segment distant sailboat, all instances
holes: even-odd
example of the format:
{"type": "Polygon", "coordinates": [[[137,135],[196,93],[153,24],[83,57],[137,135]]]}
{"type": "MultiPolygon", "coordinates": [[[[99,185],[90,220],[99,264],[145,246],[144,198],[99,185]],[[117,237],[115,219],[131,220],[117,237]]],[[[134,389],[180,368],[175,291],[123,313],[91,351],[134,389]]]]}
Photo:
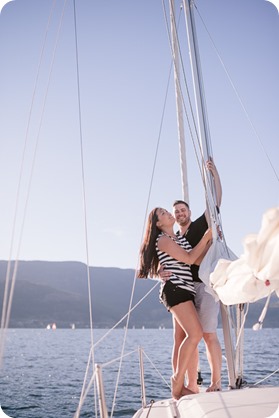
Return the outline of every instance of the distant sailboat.
{"type": "Polygon", "coordinates": [[[47,323],[46,329],[49,330],[56,330],[57,326],[56,327],[56,323],[49,323],[48,325],[47,323]]]}

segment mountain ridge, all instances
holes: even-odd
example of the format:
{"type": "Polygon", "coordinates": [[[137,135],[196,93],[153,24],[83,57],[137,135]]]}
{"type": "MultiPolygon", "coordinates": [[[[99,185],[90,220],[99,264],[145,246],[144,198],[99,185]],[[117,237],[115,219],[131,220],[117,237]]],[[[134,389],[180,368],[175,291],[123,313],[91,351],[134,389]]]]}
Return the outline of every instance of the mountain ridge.
{"type": "MultiPolygon", "coordinates": [[[[80,328],[86,328],[90,326],[87,267],[84,263],[72,261],[19,261],[10,320],[10,328],[37,328],[45,327],[50,323],[55,323],[60,328],[67,328],[73,323],[80,328]]],[[[126,319],[120,322],[128,312],[135,273],[134,269],[123,269],[115,267],[89,267],[93,323],[96,328],[109,328],[118,323],[119,328],[126,325],[126,319]]],[[[136,279],[132,307],[142,299],[142,303],[130,312],[129,327],[137,327],[156,328],[160,327],[171,328],[172,324],[171,316],[159,301],[159,285],[143,300],[144,296],[157,284],[155,280],[136,279]]],[[[266,328],[279,328],[278,313],[279,302],[276,295],[271,301],[264,324],[266,328]]],[[[266,300],[262,300],[250,305],[245,326],[252,327],[257,321],[266,300]]],[[[0,308],[2,312],[2,307],[6,273],[7,261],[0,260],[0,308]]]]}

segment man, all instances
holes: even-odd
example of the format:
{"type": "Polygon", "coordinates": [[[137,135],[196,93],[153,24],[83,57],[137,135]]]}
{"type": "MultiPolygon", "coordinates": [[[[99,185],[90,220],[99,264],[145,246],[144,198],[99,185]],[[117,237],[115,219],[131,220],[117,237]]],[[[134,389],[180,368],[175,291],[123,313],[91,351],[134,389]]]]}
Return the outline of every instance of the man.
{"type": "MultiPolygon", "coordinates": [[[[205,285],[199,278],[199,266],[205,254],[203,254],[191,268],[193,278],[195,285],[196,294],[195,301],[196,307],[203,330],[203,337],[205,344],[207,356],[211,371],[211,383],[207,390],[208,392],[221,390],[221,377],[222,355],[221,347],[217,335],[217,331],[219,307],[219,302],[215,302],[214,297],[205,291],[205,285]]],[[[192,247],[195,247],[200,240],[210,224],[210,216],[207,209],[204,214],[192,222],[191,219],[191,213],[188,203],[178,200],[173,203],[173,214],[179,226],[179,234],[185,237],[192,247]]],[[[198,350],[196,350],[193,360],[187,371],[188,383],[187,387],[194,392],[199,392],[197,381],[198,359],[198,350]]],[[[173,369],[176,369],[178,353],[178,348],[185,337],[185,334],[179,324],[174,319],[174,346],[172,356],[173,369]]],[[[215,185],[217,202],[218,208],[221,204],[222,190],[219,174],[212,160],[207,161],[207,168],[212,174],[215,185]]],[[[163,279],[167,279],[169,273],[165,272],[160,274],[163,279]]]]}
{"type": "MultiPolygon", "coordinates": [[[[204,255],[197,260],[197,264],[191,266],[192,275],[195,285],[196,295],[195,299],[196,307],[203,330],[203,337],[205,344],[207,356],[211,371],[211,384],[206,391],[214,391],[221,390],[221,377],[222,355],[221,347],[217,336],[217,332],[219,305],[209,293],[205,291],[205,285],[199,278],[199,265],[204,255]]],[[[176,201],[173,205],[173,213],[179,226],[179,233],[185,236],[193,248],[198,243],[210,224],[210,216],[207,209],[201,217],[192,222],[191,219],[191,213],[188,203],[181,201],[176,201]]],[[[219,175],[215,165],[211,159],[207,163],[207,168],[212,174],[215,186],[217,202],[217,206],[220,207],[222,196],[222,189],[219,175]]],[[[197,392],[197,384],[198,352],[196,352],[191,367],[187,370],[188,380],[188,388],[197,392]]],[[[179,325],[175,323],[174,332],[174,337],[178,344],[184,337],[185,338],[179,325]]]]}

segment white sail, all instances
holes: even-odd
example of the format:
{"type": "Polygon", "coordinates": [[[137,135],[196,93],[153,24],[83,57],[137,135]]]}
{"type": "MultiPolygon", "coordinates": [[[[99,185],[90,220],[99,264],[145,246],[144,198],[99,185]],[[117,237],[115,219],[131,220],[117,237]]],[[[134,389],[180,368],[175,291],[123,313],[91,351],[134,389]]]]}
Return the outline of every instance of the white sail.
{"type": "Polygon", "coordinates": [[[203,259],[201,264],[199,268],[199,276],[200,278],[206,286],[206,291],[212,295],[217,302],[220,299],[218,293],[214,290],[210,281],[210,275],[214,270],[216,266],[220,259],[226,260],[230,261],[237,260],[237,256],[226,246],[224,242],[217,238],[214,238],[212,244],[207,253],[203,259]]]}
{"type": "Polygon", "coordinates": [[[214,290],[225,305],[229,305],[249,302],[253,302],[268,296],[274,290],[279,298],[279,207],[268,210],[263,216],[262,225],[258,234],[252,234],[247,236],[244,241],[244,253],[238,260],[232,261],[221,259],[219,260],[215,269],[210,276],[210,280],[214,290]]]}

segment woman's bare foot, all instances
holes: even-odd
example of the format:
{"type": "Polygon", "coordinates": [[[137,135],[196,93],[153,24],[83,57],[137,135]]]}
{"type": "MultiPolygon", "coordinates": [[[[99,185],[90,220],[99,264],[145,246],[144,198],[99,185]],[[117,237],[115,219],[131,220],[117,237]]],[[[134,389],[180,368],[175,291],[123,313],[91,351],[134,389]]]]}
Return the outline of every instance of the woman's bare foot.
{"type": "Polygon", "coordinates": [[[192,395],[196,393],[194,392],[187,387],[183,386],[181,393],[181,396],[192,395]]]}
{"type": "MultiPolygon", "coordinates": [[[[181,396],[184,396],[180,393],[182,392],[181,384],[178,382],[177,381],[173,375],[171,378],[171,391],[173,399],[177,400],[181,398],[181,396]]],[[[184,387],[183,384],[182,386],[184,387]]]]}
{"type": "Polygon", "coordinates": [[[199,393],[199,389],[198,385],[193,386],[187,385],[186,387],[195,394],[198,394],[199,393]]]}

